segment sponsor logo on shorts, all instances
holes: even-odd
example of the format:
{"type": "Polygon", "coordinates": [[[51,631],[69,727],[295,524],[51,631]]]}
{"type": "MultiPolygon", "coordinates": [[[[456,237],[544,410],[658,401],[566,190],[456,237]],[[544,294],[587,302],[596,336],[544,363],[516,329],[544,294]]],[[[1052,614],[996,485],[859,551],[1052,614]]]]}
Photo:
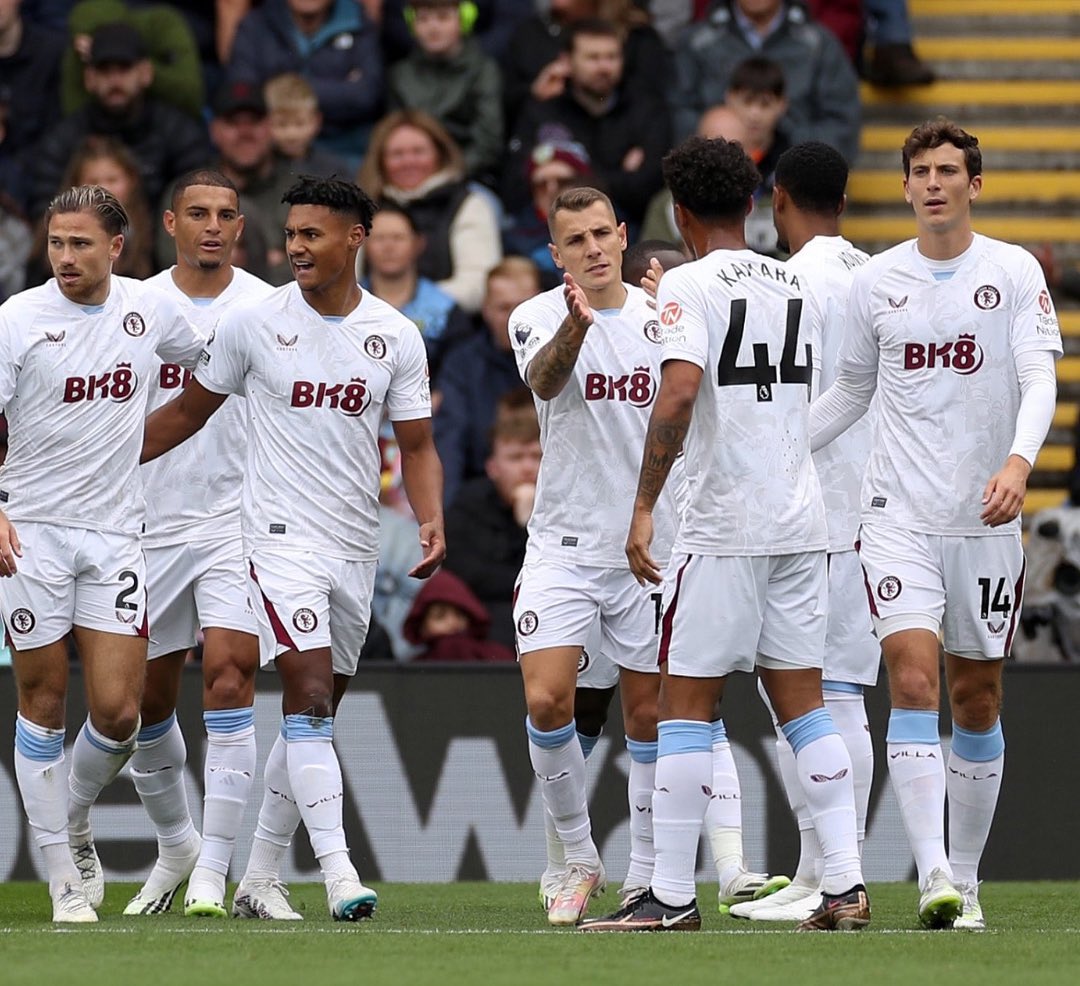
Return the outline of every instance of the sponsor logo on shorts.
{"type": "Polygon", "coordinates": [[[579,675],[585,672],[591,664],[591,657],[586,649],[582,648],[579,658],[577,672],[579,675]]]}
{"type": "Polygon", "coordinates": [[[295,628],[300,632],[305,633],[309,633],[318,627],[318,619],[316,613],[309,608],[304,607],[295,611],[292,618],[292,622],[295,628]]]}
{"type": "Polygon", "coordinates": [[[1001,636],[1004,632],[1007,624],[1004,620],[999,623],[988,621],[986,625],[989,633],[993,636],[1001,636]]]}
{"type": "Polygon", "coordinates": [[[885,508],[888,498],[880,496],[874,496],[871,501],[871,508],[885,508]]]}
{"type": "Polygon", "coordinates": [[[36,619],[33,613],[29,610],[25,608],[18,608],[12,612],[10,620],[12,628],[16,633],[25,634],[31,632],[36,625],[36,619]]]}
{"type": "Polygon", "coordinates": [[[286,534],[286,525],[279,523],[273,523],[269,525],[269,534],[286,534]]]}
{"type": "Polygon", "coordinates": [[[1001,301],[1001,296],[999,291],[994,285],[983,285],[976,289],[974,296],[974,303],[980,310],[992,310],[998,307],[1001,301]]]}
{"type": "Polygon", "coordinates": [[[897,598],[902,592],[902,582],[897,576],[889,575],[879,581],[877,588],[877,593],[880,598],[885,601],[891,601],[897,598]]]}
{"type": "Polygon", "coordinates": [[[519,618],[517,622],[517,629],[519,634],[523,636],[528,636],[534,633],[537,629],[539,625],[539,619],[536,613],[531,610],[526,610],[519,618]]]}
{"type": "Polygon", "coordinates": [[[137,611],[130,611],[117,609],[115,614],[118,621],[125,624],[132,624],[135,622],[137,611]]]}
{"type": "Polygon", "coordinates": [[[378,335],[371,335],[366,338],[364,344],[364,349],[367,354],[374,359],[379,360],[383,358],[386,354],[387,348],[384,339],[378,335]]]}
{"type": "Polygon", "coordinates": [[[130,312],[124,315],[122,323],[124,331],[131,336],[135,337],[139,337],[145,334],[146,328],[145,322],[142,316],[137,312],[130,312]]]}
{"type": "Polygon", "coordinates": [[[648,341],[655,344],[659,344],[662,340],[662,335],[659,322],[656,319],[645,322],[643,329],[644,335],[648,341]]]}

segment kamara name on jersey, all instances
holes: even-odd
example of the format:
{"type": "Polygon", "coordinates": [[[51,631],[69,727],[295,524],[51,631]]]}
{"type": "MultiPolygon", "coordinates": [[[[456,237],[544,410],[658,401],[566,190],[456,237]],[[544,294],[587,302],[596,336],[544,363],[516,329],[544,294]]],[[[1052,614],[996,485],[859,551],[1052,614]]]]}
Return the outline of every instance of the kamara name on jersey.
{"type": "Polygon", "coordinates": [[[727,286],[736,286],[739,281],[749,278],[761,277],[787,284],[796,290],[801,288],[798,275],[787,269],[765,262],[761,262],[756,261],[732,261],[716,272],[716,276],[722,280],[727,286]]]}

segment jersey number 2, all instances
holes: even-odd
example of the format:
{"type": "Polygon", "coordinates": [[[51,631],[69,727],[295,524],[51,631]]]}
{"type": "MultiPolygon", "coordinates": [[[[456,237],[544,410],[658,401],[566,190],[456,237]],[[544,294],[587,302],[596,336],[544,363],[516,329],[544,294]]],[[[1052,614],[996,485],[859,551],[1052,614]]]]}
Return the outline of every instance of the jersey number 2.
{"type": "MultiPolygon", "coordinates": [[[[771,402],[773,398],[773,386],[778,380],[777,367],[770,363],[768,345],[765,341],[752,344],[753,364],[740,366],[736,362],[743,341],[746,317],[746,299],[732,299],[728,329],[717,366],[717,382],[720,387],[750,385],[755,387],[758,402],[771,402]]],[[[784,346],[779,367],[779,380],[780,384],[797,383],[807,385],[809,395],[812,372],[812,346],[804,343],[805,364],[799,365],[795,362],[799,344],[798,340],[803,302],[801,298],[788,299],[784,346]]]]}

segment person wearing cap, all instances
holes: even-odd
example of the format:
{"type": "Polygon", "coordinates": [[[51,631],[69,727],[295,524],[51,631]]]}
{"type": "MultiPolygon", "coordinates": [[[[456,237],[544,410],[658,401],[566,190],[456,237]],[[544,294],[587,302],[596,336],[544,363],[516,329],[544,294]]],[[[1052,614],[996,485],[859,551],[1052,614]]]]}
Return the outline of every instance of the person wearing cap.
{"type": "Polygon", "coordinates": [[[618,28],[608,20],[582,19],[574,22],[565,32],[568,75],[563,92],[550,98],[531,98],[524,106],[515,128],[503,177],[502,199],[512,213],[529,201],[521,180],[531,148],[545,141],[563,140],[580,142],[588,153],[593,171],[611,198],[616,209],[634,228],[640,223],[651,195],[662,186],[660,162],[670,143],[668,119],[654,98],[641,95],[626,85],[624,47],[618,28]]]}
{"type": "Polygon", "coordinates": [[[523,207],[512,216],[503,234],[504,253],[525,256],[534,261],[540,272],[542,290],[548,290],[562,282],[562,272],[556,267],[549,248],[548,212],[556,196],[565,189],[579,185],[596,185],[596,178],[592,173],[589,155],[582,144],[572,141],[544,141],[531,149],[526,166],[526,176],[531,197],[528,205],[523,207]]]}
{"type": "Polygon", "coordinates": [[[259,85],[282,73],[297,72],[307,79],[315,91],[325,121],[317,143],[321,148],[341,155],[354,167],[366,149],[370,130],[381,113],[384,91],[383,61],[377,28],[356,0],[264,0],[261,6],[248,12],[238,27],[227,71],[228,82],[242,81],[259,85]]]}
{"type": "Polygon", "coordinates": [[[34,154],[31,193],[31,214],[40,217],[56,190],[73,152],[87,135],[111,136],[129,148],[139,163],[144,187],[151,203],[158,203],[166,187],[179,175],[207,164],[210,156],[206,132],[201,123],[176,108],[148,94],[155,73],[139,30],[122,21],[100,26],[92,36],[84,79],[91,102],[46,131],[34,154]]]}
{"type": "Polygon", "coordinates": [[[67,32],[67,42],[60,68],[60,96],[62,113],[67,115],[83,107],[90,100],[84,85],[83,74],[94,32],[100,27],[117,22],[126,22],[138,30],[154,69],[154,78],[149,91],[151,95],[180,109],[196,119],[200,117],[206,98],[198,45],[186,16],[191,5],[123,0],[81,0],[72,6],[64,26],[67,32]]]}

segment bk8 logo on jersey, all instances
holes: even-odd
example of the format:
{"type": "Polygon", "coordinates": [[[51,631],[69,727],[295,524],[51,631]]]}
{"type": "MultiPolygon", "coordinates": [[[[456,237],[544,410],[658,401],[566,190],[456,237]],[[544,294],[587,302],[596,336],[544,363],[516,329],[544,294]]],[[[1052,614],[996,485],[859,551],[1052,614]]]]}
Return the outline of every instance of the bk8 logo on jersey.
{"type": "Polygon", "coordinates": [[[984,353],[973,334],[961,334],[956,342],[932,343],[906,343],[904,349],[904,369],[913,370],[943,368],[949,369],[960,375],[969,375],[978,371],[984,363],[984,353]]]}
{"type": "Polygon", "coordinates": [[[371,401],[371,396],[366,386],[366,380],[362,378],[353,378],[347,383],[332,384],[324,382],[294,381],[291,397],[291,406],[299,408],[324,407],[339,410],[348,416],[358,416],[367,408],[371,401]]]}
{"type": "Polygon", "coordinates": [[[159,385],[162,390],[181,388],[186,388],[193,378],[192,372],[174,363],[163,363],[160,368],[159,377],[159,385]]]}
{"type": "Polygon", "coordinates": [[[129,363],[118,363],[116,369],[99,374],[91,374],[85,377],[68,377],[65,382],[62,403],[69,404],[106,398],[118,403],[125,403],[135,394],[138,384],[138,378],[129,363]]]}
{"type": "Polygon", "coordinates": [[[656,390],[655,383],[648,367],[639,366],[634,368],[632,373],[616,376],[594,372],[586,374],[584,393],[586,401],[599,401],[603,400],[628,402],[636,407],[646,407],[652,403],[656,390]]]}

